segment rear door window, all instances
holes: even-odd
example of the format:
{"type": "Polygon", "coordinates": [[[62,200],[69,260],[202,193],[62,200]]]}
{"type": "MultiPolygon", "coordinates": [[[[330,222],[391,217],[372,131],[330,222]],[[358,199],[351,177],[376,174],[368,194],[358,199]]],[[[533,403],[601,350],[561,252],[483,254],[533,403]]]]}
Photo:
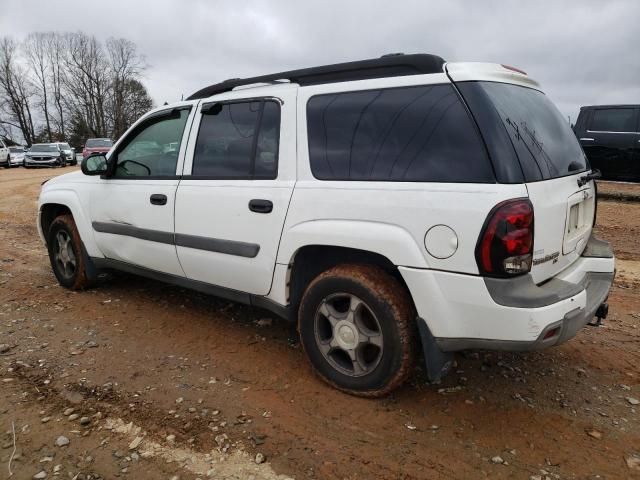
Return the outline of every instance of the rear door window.
{"type": "Polygon", "coordinates": [[[636,132],[635,109],[631,108],[608,108],[606,109],[594,109],[592,115],[589,127],[589,131],[598,132],[636,132]]]}
{"type": "Polygon", "coordinates": [[[242,102],[210,104],[203,107],[203,112],[196,143],[192,171],[192,177],[215,179],[273,179],[277,177],[277,165],[280,119],[280,105],[274,101],[255,100],[242,102]]]}
{"type": "Polygon", "coordinates": [[[308,138],[311,170],[316,178],[324,180],[441,182],[473,182],[480,183],[495,182],[493,171],[481,139],[460,98],[451,85],[429,85],[424,86],[345,92],[313,96],[307,103],[308,138]]]}

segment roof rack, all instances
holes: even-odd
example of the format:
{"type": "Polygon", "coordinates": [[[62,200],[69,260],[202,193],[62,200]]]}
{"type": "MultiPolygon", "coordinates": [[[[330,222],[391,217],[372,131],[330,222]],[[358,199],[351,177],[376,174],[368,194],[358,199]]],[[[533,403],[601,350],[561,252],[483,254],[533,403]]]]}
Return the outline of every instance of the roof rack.
{"type": "Polygon", "coordinates": [[[206,98],[213,95],[229,91],[236,87],[253,84],[274,82],[278,80],[288,80],[301,86],[376,78],[437,73],[441,73],[445,62],[441,57],[429,54],[389,54],[379,58],[314,67],[240,79],[236,78],[227,80],[204,88],[191,95],[187,100],[206,98]]]}

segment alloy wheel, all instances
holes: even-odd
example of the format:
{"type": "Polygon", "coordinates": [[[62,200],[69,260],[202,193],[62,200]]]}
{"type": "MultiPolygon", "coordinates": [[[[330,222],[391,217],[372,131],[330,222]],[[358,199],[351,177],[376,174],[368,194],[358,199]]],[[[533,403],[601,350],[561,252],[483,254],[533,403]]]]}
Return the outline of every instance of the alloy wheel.
{"type": "Polygon", "coordinates": [[[64,277],[69,279],[72,278],[76,271],[76,267],[77,263],[75,254],[72,247],[71,237],[66,231],[61,230],[55,235],[54,254],[54,259],[59,271],[64,277]]]}
{"type": "Polygon", "coordinates": [[[358,377],[371,373],[379,365],[383,351],[383,335],[380,323],[372,311],[363,300],[354,295],[346,293],[337,293],[324,298],[316,311],[314,321],[314,330],[316,343],[323,357],[336,369],[344,374],[354,377],[358,377]]]}

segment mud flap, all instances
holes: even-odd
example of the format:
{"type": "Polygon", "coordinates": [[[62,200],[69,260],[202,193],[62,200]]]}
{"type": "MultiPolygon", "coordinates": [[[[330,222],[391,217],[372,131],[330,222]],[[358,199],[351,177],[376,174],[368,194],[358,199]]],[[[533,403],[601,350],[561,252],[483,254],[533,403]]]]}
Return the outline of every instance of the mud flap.
{"type": "Polygon", "coordinates": [[[438,346],[424,319],[418,317],[417,322],[420,335],[424,359],[425,361],[427,375],[429,382],[437,382],[448,373],[452,366],[454,356],[452,352],[443,352],[438,346]]]}
{"type": "Polygon", "coordinates": [[[99,272],[97,268],[91,258],[88,254],[85,247],[84,242],[82,242],[81,246],[84,257],[86,269],[86,274],[89,285],[92,286],[96,283],[98,276],[99,272]]]}

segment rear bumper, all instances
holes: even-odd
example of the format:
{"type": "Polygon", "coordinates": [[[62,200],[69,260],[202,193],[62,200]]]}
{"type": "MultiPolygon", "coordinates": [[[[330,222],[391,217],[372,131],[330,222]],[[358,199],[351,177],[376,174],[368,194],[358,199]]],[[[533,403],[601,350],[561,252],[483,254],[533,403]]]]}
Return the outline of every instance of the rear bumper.
{"type": "Polygon", "coordinates": [[[579,330],[594,317],[596,310],[607,298],[613,281],[615,269],[615,259],[608,244],[592,237],[580,258],[553,279],[541,285],[535,285],[529,275],[506,280],[491,280],[476,276],[400,267],[401,272],[410,290],[420,318],[424,321],[430,332],[436,345],[444,352],[476,348],[521,351],[534,350],[560,344],[574,337],[579,330]]]}

